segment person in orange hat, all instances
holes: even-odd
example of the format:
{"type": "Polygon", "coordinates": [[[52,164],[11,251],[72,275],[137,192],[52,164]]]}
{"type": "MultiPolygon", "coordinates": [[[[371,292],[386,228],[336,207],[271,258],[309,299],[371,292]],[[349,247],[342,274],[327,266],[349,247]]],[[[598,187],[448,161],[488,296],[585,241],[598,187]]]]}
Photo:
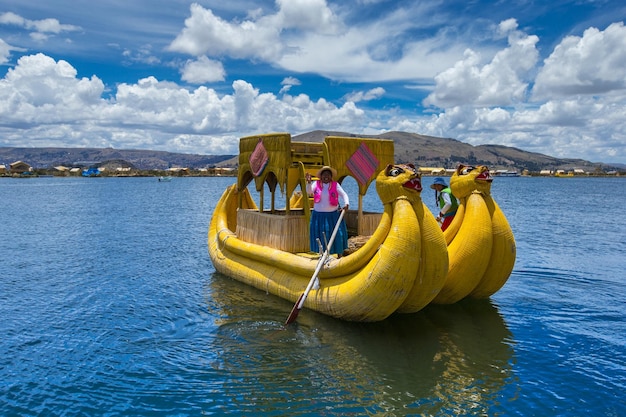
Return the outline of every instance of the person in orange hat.
{"type": "Polygon", "coordinates": [[[436,190],[435,194],[437,202],[440,208],[440,212],[436,219],[438,222],[442,221],[441,228],[444,232],[448,228],[454,217],[458,208],[459,203],[456,197],[452,194],[451,190],[447,185],[444,179],[440,177],[436,177],[434,183],[429,187],[436,190]]]}
{"type": "MultiPolygon", "coordinates": [[[[305,177],[306,181],[306,191],[308,195],[312,195],[314,199],[314,207],[311,215],[310,230],[310,250],[316,253],[319,247],[318,240],[324,244],[331,236],[339,217],[340,203],[340,199],[344,202],[343,210],[347,211],[349,207],[349,197],[338,182],[334,181],[337,175],[337,171],[333,168],[329,166],[324,166],[316,172],[317,180],[313,180],[308,172],[305,177]]],[[[342,221],[333,243],[328,253],[341,255],[348,246],[348,236],[345,221],[342,221]]]]}

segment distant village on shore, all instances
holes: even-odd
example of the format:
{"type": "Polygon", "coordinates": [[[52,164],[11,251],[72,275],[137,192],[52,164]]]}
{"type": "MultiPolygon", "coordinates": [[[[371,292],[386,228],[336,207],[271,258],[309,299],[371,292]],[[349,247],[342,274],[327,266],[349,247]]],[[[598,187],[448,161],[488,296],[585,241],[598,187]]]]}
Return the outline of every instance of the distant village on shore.
{"type": "Polygon", "coordinates": [[[0,164],[0,176],[9,177],[36,177],[43,176],[66,177],[168,177],[176,176],[178,177],[187,176],[237,176],[237,168],[221,167],[199,168],[174,167],[161,170],[157,169],[145,170],[138,169],[122,162],[97,164],[99,166],[77,166],[69,167],[60,165],[48,168],[34,168],[24,161],[18,161],[8,164],[0,164]]]}
{"type": "MultiPolygon", "coordinates": [[[[16,161],[8,164],[0,164],[0,176],[17,178],[46,176],[61,177],[163,177],[205,176],[209,177],[218,176],[237,176],[237,167],[222,166],[224,167],[213,166],[203,168],[173,167],[165,169],[156,169],[144,170],[135,168],[130,164],[124,161],[119,161],[99,163],[92,166],[65,166],[61,165],[47,168],[34,168],[25,161],[16,161]]],[[[580,168],[575,168],[570,170],[558,169],[543,169],[537,172],[531,172],[526,169],[521,171],[505,169],[490,169],[492,176],[499,177],[539,176],[546,177],[557,176],[555,177],[622,176],[626,175],[626,170],[612,170],[605,171],[597,168],[592,171],[586,171],[580,168]]],[[[421,174],[425,176],[451,176],[457,168],[432,167],[418,167],[421,174]]]]}

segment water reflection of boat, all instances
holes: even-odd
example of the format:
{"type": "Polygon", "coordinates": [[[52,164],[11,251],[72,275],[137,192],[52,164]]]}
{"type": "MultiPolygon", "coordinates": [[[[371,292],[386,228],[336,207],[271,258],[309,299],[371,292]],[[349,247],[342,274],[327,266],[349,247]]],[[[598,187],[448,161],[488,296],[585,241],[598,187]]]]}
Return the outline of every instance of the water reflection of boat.
{"type": "Polygon", "coordinates": [[[262,389],[272,401],[257,403],[253,406],[275,410],[288,409],[297,414],[299,406],[310,411],[312,389],[317,406],[321,408],[341,405],[341,410],[347,415],[459,415],[471,411],[470,415],[495,415],[490,408],[503,401],[502,390],[511,375],[512,348],[509,344],[512,336],[496,307],[488,300],[464,300],[454,305],[431,305],[415,314],[394,314],[386,320],[374,323],[355,323],[340,321],[315,313],[303,315],[294,326],[283,326],[283,310],[290,304],[216,273],[210,279],[207,293],[210,313],[217,327],[211,349],[221,352],[214,366],[227,372],[238,381],[237,392],[224,391],[225,397],[239,396],[238,406],[251,407],[252,401],[246,401],[246,390],[262,389]],[[289,399],[282,396],[285,384],[289,386],[289,399]]]}
{"type": "Polygon", "coordinates": [[[472,410],[472,415],[493,415],[489,408],[496,400],[510,375],[512,350],[508,343],[512,336],[499,312],[489,300],[477,300],[467,299],[452,305],[430,305],[418,313],[410,315],[395,315],[380,323],[350,325],[343,323],[326,327],[333,335],[324,337],[330,344],[332,339],[338,339],[347,345],[355,346],[359,354],[342,358],[344,362],[339,366],[346,374],[352,369],[359,369],[359,362],[374,364],[373,373],[365,378],[381,379],[381,385],[392,385],[396,388],[388,392],[387,407],[392,407],[399,413],[403,411],[408,415],[456,415],[460,411],[472,410]]]}

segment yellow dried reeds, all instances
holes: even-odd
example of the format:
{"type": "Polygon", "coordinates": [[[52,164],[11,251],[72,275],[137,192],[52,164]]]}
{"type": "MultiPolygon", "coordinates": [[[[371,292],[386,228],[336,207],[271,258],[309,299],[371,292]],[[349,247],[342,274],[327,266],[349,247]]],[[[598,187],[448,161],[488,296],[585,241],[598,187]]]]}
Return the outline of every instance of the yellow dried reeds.
{"type": "Polygon", "coordinates": [[[346,164],[363,143],[375,157],[378,164],[365,183],[359,182],[358,210],[355,215],[351,232],[360,235],[373,233],[380,219],[380,214],[363,212],[362,198],[376,175],[388,165],[394,163],[394,145],[392,140],[351,137],[327,136],[323,143],[311,142],[292,142],[290,133],[271,133],[240,138],[238,190],[243,191],[251,181],[255,181],[255,188],[260,194],[259,211],[263,214],[264,187],[266,183],[271,193],[271,212],[276,214],[275,199],[276,188],[280,187],[281,192],[287,197],[284,205],[288,217],[292,207],[304,208],[304,216],[296,220],[287,219],[275,220],[273,216],[259,221],[266,222],[258,225],[252,223],[248,226],[238,226],[237,230],[251,235],[243,240],[253,239],[261,244],[291,251],[308,250],[308,224],[310,207],[305,196],[300,201],[290,198],[294,192],[304,193],[305,183],[304,178],[306,173],[315,173],[322,165],[329,165],[337,170],[337,180],[354,175],[346,164]],[[266,155],[266,165],[262,170],[258,170],[258,161],[251,163],[251,157],[260,143],[266,155]],[[284,223],[294,222],[294,225],[285,226],[281,224],[274,230],[268,226],[274,221],[284,223]],[[267,227],[266,231],[261,227],[264,223],[267,227]],[[299,221],[305,224],[296,226],[299,221]]]}
{"type": "Polygon", "coordinates": [[[360,216],[357,210],[349,210],[344,217],[349,234],[353,236],[358,235],[368,236],[373,234],[380,223],[382,217],[382,213],[363,212],[360,216]]]}
{"type": "Polygon", "coordinates": [[[329,136],[324,139],[328,149],[330,165],[337,170],[339,178],[352,175],[346,164],[363,142],[378,159],[378,165],[366,184],[359,184],[359,194],[364,196],[371,182],[376,178],[376,175],[388,165],[394,163],[394,144],[392,140],[345,137],[329,136]]]}
{"type": "Polygon", "coordinates": [[[293,211],[288,215],[284,212],[277,214],[262,213],[255,210],[246,210],[240,209],[237,213],[237,224],[236,233],[239,239],[247,242],[270,247],[293,253],[309,251],[309,222],[300,209],[293,211]]]}
{"type": "Polygon", "coordinates": [[[240,145],[238,183],[238,187],[240,190],[246,187],[250,181],[254,179],[257,191],[261,191],[263,185],[270,176],[276,177],[274,183],[269,185],[279,185],[284,192],[284,184],[286,183],[287,171],[291,163],[291,135],[288,133],[272,133],[245,137],[240,139],[240,145]],[[250,157],[258,143],[261,140],[269,158],[267,165],[261,174],[256,177],[252,174],[252,170],[250,164],[250,157]]]}

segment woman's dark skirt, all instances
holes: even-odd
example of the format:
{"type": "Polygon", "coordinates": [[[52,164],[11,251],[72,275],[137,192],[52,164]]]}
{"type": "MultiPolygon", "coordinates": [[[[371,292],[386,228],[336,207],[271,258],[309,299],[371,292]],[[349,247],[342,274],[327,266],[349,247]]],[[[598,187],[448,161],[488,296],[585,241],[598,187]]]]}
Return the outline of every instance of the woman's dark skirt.
{"type": "MultiPolygon", "coordinates": [[[[323,251],[326,247],[326,242],[330,240],[334,228],[340,216],[340,211],[322,212],[312,211],[310,227],[310,250],[314,252],[319,252],[319,246],[317,242],[318,237],[322,246],[323,251]]],[[[346,225],[343,219],[338,230],[334,241],[329,251],[332,254],[342,254],[348,247],[348,235],[346,225]]]]}

